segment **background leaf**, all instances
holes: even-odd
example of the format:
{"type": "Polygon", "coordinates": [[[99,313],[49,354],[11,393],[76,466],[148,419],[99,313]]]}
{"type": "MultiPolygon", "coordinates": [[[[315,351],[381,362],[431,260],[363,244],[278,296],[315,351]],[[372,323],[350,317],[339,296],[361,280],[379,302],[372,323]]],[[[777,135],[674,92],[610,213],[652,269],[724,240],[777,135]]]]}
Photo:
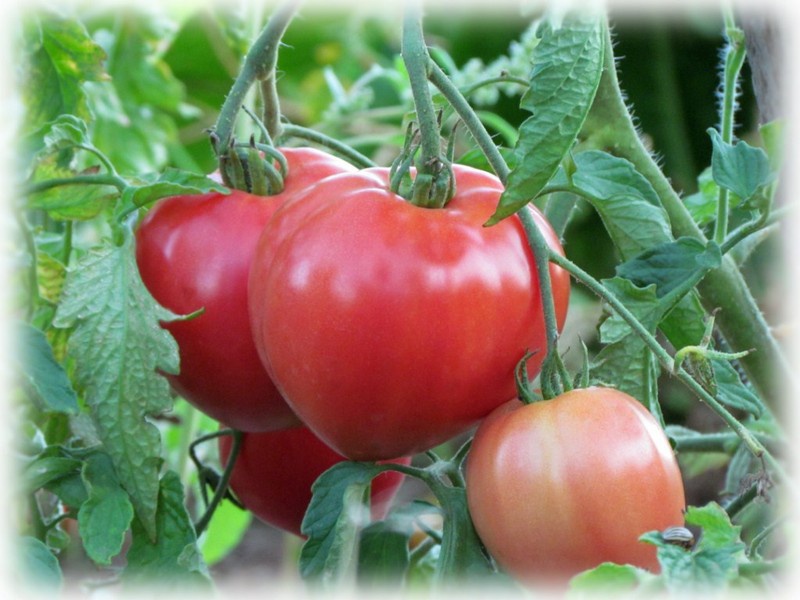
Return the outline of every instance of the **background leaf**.
{"type": "Polygon", "coordinates": [[[69,341],[69,349],[76,362],[76,379],[84,393],[100,437],[112,459],[121,483],[130,495],[137,514],[145,529],[154,539],[159,470],[162,464],[160,437],[157,428],[147,421],[147,416],[164,412],[171,406],[169,386],[157,370],[174,374],[178,369],[178,351],[176,342],[160,325],[161,321],[170,320],[174,315],[159,306],[147,291],[138,273],[133,250],[133,236],[128,234],[121,246],[106,244],[87,253],[70,271],[54,323],[56,327],[76,327],[69,341]]]}
{"type": "Polygon", "coordinates": [[[19,349],[21,356],[20,364],[23,376],[28,384],[47,409],[67,413],[77,413],[79,409],[77,396],[64,369],[55,359],[52,349],[43,332],[29,325],[20,323],[17,327],[17,340],[20,345],[19,349]]]}
{"type": "Polygon", "coordinates": [[[63,579],[61,568],[57,559],[46,545],[36,538],[27,536],[19,539],[19,555],[21,559],[25,582],[33,587],[50,591],[61,586],[63,579]]]}
{"type": "Polygon", "coordinates": [[[238,546],[252,521],[252,513],[246,510],[242,510],[229,501],[225,500],[217,508],[208,527],[201,537],[200,546],[204,562],[210,566],[225,558],[232,550],[238,546]]]}

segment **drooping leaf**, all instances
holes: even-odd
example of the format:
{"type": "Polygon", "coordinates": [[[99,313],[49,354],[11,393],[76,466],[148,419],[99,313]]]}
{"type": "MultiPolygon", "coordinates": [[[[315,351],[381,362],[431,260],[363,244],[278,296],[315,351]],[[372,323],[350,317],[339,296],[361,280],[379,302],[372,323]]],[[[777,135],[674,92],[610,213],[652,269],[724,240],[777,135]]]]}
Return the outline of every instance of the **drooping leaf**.
{"type": "Polygon", "coordinates": [[[203,175],[187,172],[172,168],[167,168],[163,173],[140,176],[140,185],[128,189],[123,196],[123,206],[143,207],[150,204],[161,198],[176,195],[195,194],[212,192],[230,193],[229,189],[223,185],[203,175]]]}
{"type": "Polygon", "coordinates": [[[757,417],[763,414],[765,407],[760,398],[746,386],[742,382],[737,372],[729,362],[723,359],[714,358],[710,360],[717,386],[717,399],[728,407],[747,412],[757,417]]]}
{"type": "Polygon", "coordinates": [[[573,158],[576,170],[572,177],[572,183],[583,192],[600,217],[613,242],[625,261],[656,245],[673,241],[667,212],[661,207],[658,196],[650,183],[635,168],[629,161],[600,151],[590,150],[576,154],[573,158]]]}
{"type": "Polygon", "coordinates": [[[63,581],[63,575],[58,560],[44,543],[33,537],[26,536],[19,539],[19,555],[22,565],[24,582],[29,586],[50,591],[60,588],[63,581]]]}
{"type": "Polygon", "coordinates": [[[77,413],[79,409],[77,396],[64,369],[55,359],[52,349],[43,332],[27,324],[19,323],[17,327],[17,339],[19,346],[21,371],[27,383],[48,410],[70,413],[77,413]]]}
{"type": "Polygon", "coordinates": [[[605,23],[594,15],[569,15],[559,26],[544,21],[540,30],[541,41],[537,45],[530,77],[531,86],[522,98],[521,107],[533,113],[521,126],[515,152],[517,165],[511,173],[497,209],[487,224],[493,224],[514,213],[534,198],[556,172],[562,160],[572,147],[591,107],[602,73],[605,23]]]}
{"type": "Polygon", "coordinates": [[[769,158],[764,150],[752,146],[741,140],[734,145],[726,143],[714,128],[707,131],[711,137],[713,146],[712,159],[712,175],[717,184],[729,190],[741,198],[746,202],[752,199],[760,189],[772,182],[775,176],[770,167],[769,158]]]}
{"type": "Polygon", "coordinates": [[[108,565],[113,557],[121,552],[125,536],[133,517],[133,507],[126,492],[120,485],[110,457],[104,453],[98,452],[88,457],[83,465],[82,476],[88,495],[87,501],[82,504],[78,513],[79,532],[87,555],[97,564],[108,565]]]}
{"type": "Polygon", "coordinates": [[[40,251],[37,252],[36,265],[39,296],[43,300],[57,306],[61,294],[66,276],[66,267],[58,260],[46,253],[40,251]]]}
{"type": "Polygon", "coordinates": [[[688,280],[692,279],[698,272],[706,272],[719,266],[722,258],[719,247],[713,242],[705,244],[694,238],[683,237],[675,241],[654,246],[633,258],[617,266],[616,275],[630,280],[639,287],[645,287],[652,284],[656,285],[656,295],[661,298],[688,280]]]}
{"type": "Polygon", "coordinates": [[[72,114],[82,118],[89,118],[83,86],[83,82],[103,80],[105,74],[103,66],[106,56],[102,48],[95,43],[80,21],[59,16],[52,12],[39,14],[25,25],[25,59],[28,67],[22,70],[24,77],[21,88],[26,109],[25,134],[38,130],[46,123],[64,114],[72,114]]]}
{"type": "Polygon", "coordinates": [[[182,593],[209,589],[211,584],[206,567],[199,552],[194,528],[184,504],[184,491],[182,483],[176,473],[169,471],[162,477],[158,498],[158,508],[155,522],[157,534],[154,541],[139,519],[134,519],[132,526],[132,542],[127,554],[127,566],[123,575],[123,583],[134,588],[144,584],[157,584],[161,590],[166,585],[182,593]]]}
{"type": "Polygon", "coordinates": [[[75,361],[77,383],[82,389],[99,434],[112,459],[121,484],[129,494],[141,522],[151,536],[155,537],[155,518],[160,468],[162,464],[160,438],[157,428],[147,420],[147,416],[164,412],[171,404],[168,383],[157,371],[175,374],[178,370],[178,349],[174,339],[160,326],[160,322],[172,319],[174,315],[158,305],[146,289],[139,275],[134,256],[132,234],[128,233],[120,246],[107,243],[89,252],[71,269],[54,322],[55,327],[76,327],[69,340],[70,352],[75,361]]]}
{"type": "Polygon", "coordinates": [[[307,538],[300,555],[300,573],[305,580],[329,581],[337,578],[343,571],[353,566],[356,536],[363,523],[354,523],[358,515],[349,514],[346,510],[348,495],[356,499],[362,495],[373,478],[383,471],[388,470],[386,466],[367,463],[345,461],[334,465],[319,477],[312,486],[313,496],[300,529],[307,538]]]}

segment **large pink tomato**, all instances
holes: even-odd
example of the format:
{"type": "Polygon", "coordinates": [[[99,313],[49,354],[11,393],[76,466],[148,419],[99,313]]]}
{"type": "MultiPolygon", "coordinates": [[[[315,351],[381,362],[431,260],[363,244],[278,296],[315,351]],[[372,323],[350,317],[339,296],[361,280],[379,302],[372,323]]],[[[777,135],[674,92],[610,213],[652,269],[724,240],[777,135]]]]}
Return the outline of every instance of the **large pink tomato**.
{"type": "Polygon", "coordinates": [[[189,314],[203,308],[202,314],[190,320],[164,324],[178,342],[180,354],[180,375],[168,377],[174,389],[206,414],[233,427],[247,431],[275,429],[298,423],[296,418],[275,387],[260,362],[253,341],[247,314],[247,278],[257,241],[267,221],[281,204],[326,176],[356,169],[342,161],[316,149],[282,149],[290,168],[282,193],[266,198],[235,190],[228,195],[216,193],[171,197],[158,202],[146,216],[136,233],[136,259],[145,285],[158,302],[176,314],[189,314]]]}
{"type": "MultiPolygon", "coordinates": [[[[546,347],[539,283],[534,261],[518,217],[513,216],[492,227],[483,226],[497,205],[504,186],[492,174],[458,165],[454,169],[457,191],[444,209],[420,208],[388,190],[388,169],[372,169],[329,177],[278,210],[259,241],[249,279],[249,307],[256,347],[282,393],[304,423],[336,450],[353,460],[377,460],[408,455],[431,448],[468,429],[515,392],[514,367],[528,349],[535,353],[527,365],[532,377],[538,372],[546,347]]],[[[568,273],[551,265],[558,322],[564,324],[569,294],[568,273]]],[[[552,247],[561,251],[557,237],[540,212],[529,208],[552,247]]]]}
{"type": "MultiPolygon", "coordinates": [[[[323,443],[308,429],[302,426],[279,431],[244,434],[242,444],[230,481],[230,486],[244,506],[262,520],[274,526],[301,536],[301,523],[312,497],[311,486],[320,475],[334,465],[346,459],[323,443]]],[[[376,521],[384,518],[404,478],[402,474],[395,471],[385,471],[374,478],[371,487],[372,516],[376,521]]],[[[223,464],[228,461],[232,441],[229,436],[220,437],[220,456],[223,464]]],[[[410,457],[389,461],[405,465],[410,464],[410,457]]]]}
{"type": "Polygon", "coordinates": [[[607,561],[658,570],[655,547],[638,540],[647,531],[683,525],[684,489],[679,468],[667,437],[654,418],[637,400],[618,390],[595,387],[567,392],[553,399],[524,405],[516,399],[498,408],[482,422],[475,435],[467,461],[466,472],[468,506],[478,534],[499,565],[521,580],[560,584],[576,574],[607,561]]]}

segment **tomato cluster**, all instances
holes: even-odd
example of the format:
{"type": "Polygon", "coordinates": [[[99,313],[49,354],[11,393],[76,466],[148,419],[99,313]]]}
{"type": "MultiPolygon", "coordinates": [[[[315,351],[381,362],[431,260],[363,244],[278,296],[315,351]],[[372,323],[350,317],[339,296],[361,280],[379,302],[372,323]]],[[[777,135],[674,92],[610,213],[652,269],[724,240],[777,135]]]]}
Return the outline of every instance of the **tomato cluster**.
{"type": "MultiPolygon", "coordinates": [[[[496,209],[504,185],[490,173],[459,165],[453,167],[455,193],[443,209],[419,208],[391,190],[388,168],[357,169],[318,150],[283,148],[290,169],[283,192],[267,198],[240,192],[167,198],[151,210],[137,231],[137,258],[143,280],[158,302],[180,315],[202,310],[196,317],[165,324],[180,345],[181,373],[168,379],[179,394],[225,425],[246,431],[230,484],[245,506],[265,521],[298,535],[316,477],[341,460],[394,461],[408,465],[410,456],[432,448],[480,423],[466,466],[468,504],[478,532],[499,565],[520,578],[566,576],[608,560],[657,569],[654,551],[637,540],[643,532],[681,523],[684,498],[680,474],[665,435],[639,402],[615,390],[590,388],[526,406],[507,399],[515,396],[515,366],[528,351],[527,372],[535,377],[548,350],[536,262],[517,215],[490,227],[482,226],[496,209]]],[[[382,518],[403,477],[398,472],[386,472],[372,482],[373,517],[382,518]]],[[[565,324],[570,280],[563,269],[551,264],[550,275],[558,328],[565,324]]],[[[551,249],[563,253],[557,236],[538,209],[527,207],[551,249]]],[[[230,456],[230,438],[220,438],[222,463],[230,456]]]]}

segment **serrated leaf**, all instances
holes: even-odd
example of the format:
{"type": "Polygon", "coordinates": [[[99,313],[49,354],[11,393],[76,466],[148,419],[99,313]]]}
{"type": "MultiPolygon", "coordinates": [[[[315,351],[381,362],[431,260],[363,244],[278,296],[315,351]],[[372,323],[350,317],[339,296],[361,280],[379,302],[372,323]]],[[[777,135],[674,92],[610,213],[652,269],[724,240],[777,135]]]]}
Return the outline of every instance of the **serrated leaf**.
{"type": "Polygon", "coordinates": [[[252,521],[252,513],[239,508],[229,501],[223,501],[215,511],[212,519],[200,540],[201,550],[204,562],[210,566],[223,559],[239,545],[252,521]]]}
{"type": "Polygon", "coordinates": [[[94,42],[82,23],[77,20],[60,17],[52,13],[47,13],[27,24],[26,33],[26,67],[23,71],[22,93],[26,109],[25,133],[40,129],[46,123],[63,114],[72,114],[82,117],[89,117],[82,85],[84,82],[101,80],[105,74],[103,66],[106,56],[101,47],[94,42]]]}
{"type": "Polygon", "coordinates": [[[77,396],[64,369],[56,360],[51,347],[43,332],[27,324],[20,323],[17,327],[17,336],[21,358],[21,370],[26,382],[48,410],[70,413],[77,413],[79,409],[77,396]]]}
{"type": "Polygon", "coordinates": [[[54,320],[55,327],[75,327],[68,344],[76,365],[75,374],[78,385],[82,388],[100,437],[112,459],[121,483],[130,496],[137,515],[150,535],[154,537],[159,472],[162,464],[160,438],[157,428],[147,420],[147,416],[164,412],[171,406],[169,385],[157,371],[175,374],[178,370],[178,348],[173,338],[160,326],[160,322],[170,320],[175,316],[158,305],[146,289],[139,275],[135,260],[132,234],[128,233],[120,246],[106,244],[87,253],[69,272],[62,299],[54,320]]]}
{"type": "Polygon", "coordinates": [[[719,247],[713,242],[705,244],[694,238],[683,237],[673,242],[664,243],[652,247],[633,258],[617,266],[616,274],[632,281],[639,287],[645,287],[652,284],[656,286],[656,295],[661,298],[700,272],[706,272],[719,266],[722,258],[719,247]]]}
{"type": "Polygon", "coordinates": [[[733,525],[726,511],[717,502],[712,502],[702,507],[691,506],[686,510],[686,524],[694,525],[702,528],[702,535],[697,545],[697,549],[728,549],[744,551],[745,546],[740,537],[742,526],[733,525]]]}
{"type": "Polygon", "coordinates": [[[767,154],[762,149],[751,146],[742,140],[733,145],[724,142],[720,134],[714,128],[707,131],[711,137],[713,146],[712,157],[712,176],[718,185],[727,189],[741,198],[746,202],[752,199],[760,189],[772,182],[774,177],[767,154]]]}
{"type": "Polygon", "coordinates": [[[312,486],[313,495],[301,526],[301,532],[308,537],[300,553],[300,572],[303,579],[316,580],[323,580],[336,577],[342,567],[341,562],[350,558],[344,555],[354,540],[357,530],[350,526],[350,515],[345,514],[346,496],[349,489],[357,495],[362,493],[374,477],[389,468],[383,465],[346,461],[334,465],[319,477],[312,486]]]}
{"type": "Polygon", "coordinates": [[[138,586],[142,584],[158,584],[160,589],[167,585],[174,586],[184,594],[187,590],[193,591],[209,588],[211,583],[199,552],[194,528],[184,504],[184,489],[178,475],[169,470],[161,480],[158,498],[158,509],[156,517],[156,541],[152,540],[150,534],[142,526],[141,519],[134,519],[132,526],[132,542],[127,554],[127,566],[123,574],[123,582],[129,586],[138,586]]]}
{"type": "Polygon", "coordinates": [[[212,192],[229,193],[229,188],[205,176],[168,167],[164,172],[157,175],[146,176],[142,177],[142,184],[128,189],[124,196],[125,203],[138,207],[146,206],[162,198],[177,195],[196,194],[212,192]]]}
{"type": "Polygon", "coordinates": [[[728,407],[744,411],[758,417],[763,414],[765,407],[760,398],[746,386],[742,382],[737,372],[729,362],[723,359],[714,358],[710,360],[717,386],[717,399],[728,407]]]}
{"type": "Polygon", "coordinates": [[[87,457],[82,470],[82,476],[88,495],[87,501],[82,504],[78,513],[78,526],[84,549],[91,560],[100,565],[108,565],[113,557],[121,551],[126,533],[133,518],[133,507],[126,492],[120,485],[110,457],[102,452],[87,457]]]}
{"type": "Polygon", "coordinates": [[[530,77],[531,86],[521,99],[521,107],[534,114],[521,124],[515,152],[517,165],[509,176],[506,189],[502,195],[497,210],[487,224],[493,224],[514,213],[536,196],[556,172],[562,160],[572,147],[591,107],[602,73],[605,23],[594,15],[569,15],[558,28],[544,21],[540,29],[541,41],[537,44],[530,77]]]}
{"type": "Polygon", "coordinates": [[[71,114],[61,114],[53,121],[47,124],[43,138],[45,146],[45,152],[51,152],[55,150],[80,145],[85,145],[90,146],[91,142],[86,123],[83,119],[71,114]]]}
{"type": "Polygon", "coordinates": [[[63,580],[63,575],[58,560],[44,543],[33,537],[26,536],[19,540],[19,556],[21,560],[23,570],[27,584],[40,588],[59,588],[63,580]]]}

